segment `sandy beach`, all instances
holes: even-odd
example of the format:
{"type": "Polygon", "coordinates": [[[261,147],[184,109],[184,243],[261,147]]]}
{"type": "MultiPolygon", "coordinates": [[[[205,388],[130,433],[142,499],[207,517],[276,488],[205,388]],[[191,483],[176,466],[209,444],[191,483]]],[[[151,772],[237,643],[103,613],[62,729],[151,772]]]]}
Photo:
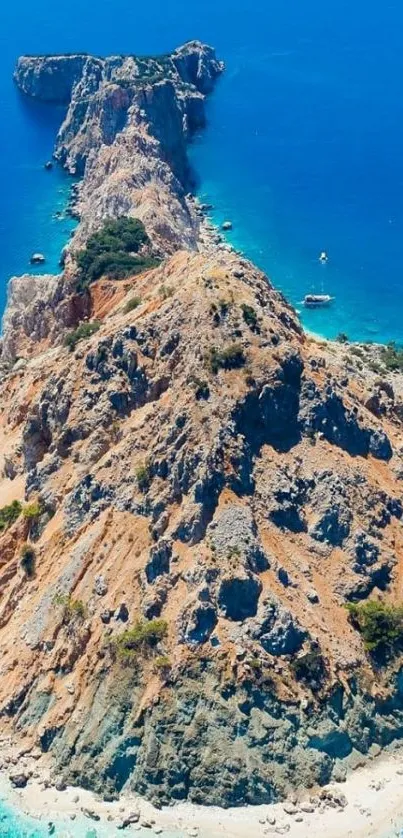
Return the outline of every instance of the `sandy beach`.
{"type": "Polygon", "coordinates": [[[323,788],[291,796],[289,800],[278,804],[222,810],[216,807],[208,808],[185,803],[158,809],[139,797],[122,794],[117,802],[105,802],[86,790],[69,787],[61,791],[50,784],[48,773],[30,756],[8,759],[8,770],[4,764],[0,779],[0,796],[9,805],[19,812],[36,819],[44,825],[54,823],[57,836],[112,836],[121,834],[145,836],[161,835],[167,838],[181,838],[186,835],[195,838],[248,838],[258,836],[287,834],[296,838],[344,838],[349,835],[358,838],[389,838],[400,835],[400,828],[403,822],[403,750],[397,749],[392,753],[380,756],[363,768],[351,773],[343,783],[334,783],[323,788]],[[9,778],[22,770],[29,778],[25,788],[14,788],[9,778]]]}

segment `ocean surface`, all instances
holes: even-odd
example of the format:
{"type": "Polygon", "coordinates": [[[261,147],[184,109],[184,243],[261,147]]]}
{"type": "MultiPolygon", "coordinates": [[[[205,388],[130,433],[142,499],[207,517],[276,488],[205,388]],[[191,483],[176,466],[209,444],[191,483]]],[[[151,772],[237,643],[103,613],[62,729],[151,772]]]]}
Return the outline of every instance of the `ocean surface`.
{"type": "Polygon", "coordinates": [[[396,0],[376,2],[333,0],[255,0],[250,4],[220,0],[133,3],[129,0],[73,0],[59,7],[47,0],[19,0],[4,5],[1,13],[0,94],[2,129],[0,136],[0,309],[4,304],[8,276],[26,271],[33,251],[43,251],[47,259],[46,270],[56,271],[61,249],[71,232],[71,221],[53,217],[64,207],[70,181],[61,171],[44,172],[43,164],[51,155],[55,133],[63,113],[25,101],[12,86],[12,70],[18,53],[84,50],[97,53],[166,51],[189,38],[198,37],[214,44],[228,68],[209,104],[209,128],[194,144],[190,154],[199,176],[200,195],[215,205],[214,220],[233,220],[234,228],[228,238],[262,266],[274,282],[297,307],[305,293],[323,291],[336,296],[331,309],[301,313],[306,327],[331,338],[342,330],[355,340],[402,341],[403,267],[403,95],[402,4],[396,0]],[[317,259],[320,251],[327,250],[329,261],[324,267],[317,259]]]}
{"type": "MultiPolygon", "coordinates": [[[[335,0],[256,0],[248,4],[230,0],[203,0],[200,4],[183,0],[136,2],[129,0],[75,0],[59,5],[49,0],[18,0],[2,4],[0,34],[0,311],[4,307],[8,277],[30,270],[29,257],[35,250],[46,254],[46,271],[57,271],[60,253],[74,226],[69,218],[55,216],[65,207],[71,181],[58,167],[47,173],[42,166],[51,155],[56,131],[64,113],[54,107],[37,105],[19,96],[11,80],[16,57],[22,53],[85,51],[103,54],[117,52],[152,53],[169,50],[191,37],[212,42],[228,67],[208,105],[209,128],[192,143],[191,158],[198,175],[200,196],[214,205],[213,220],[234,222],[229,239],[256,261],[297,308],[305,293],[323,291],[336,296],[331,309],[301,313],[305,326],[329,338],[344,330],[351,339],[402,342],[403,276],[403,52],[402,48],[403,4],[397,0],[374,2],[335,0]],[[330,255],[327,265],[321,265],[317,257],[323,249],[330,255]]],[[[0,835],[19,836],[15,823],[9,833],[1,821],[0,835]]]]}

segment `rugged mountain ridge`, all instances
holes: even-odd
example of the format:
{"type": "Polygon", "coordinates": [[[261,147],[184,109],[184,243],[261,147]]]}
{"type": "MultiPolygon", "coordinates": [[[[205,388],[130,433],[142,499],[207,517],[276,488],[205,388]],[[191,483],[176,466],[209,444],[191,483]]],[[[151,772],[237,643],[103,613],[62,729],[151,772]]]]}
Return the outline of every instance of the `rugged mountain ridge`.
{"type": "Polygon", "coordinates": [[[11,359],[29,352],[33,338],[33,353],[38,341],[50,340],[53,344],[63,338],[64,330],[88,314],[87,300],[75,294],[75,264],[71,256],[83,246],[89,234],[98,228],[104,219],[132,215],[143,220],[157,253],[164,256],[182,247],[193,250],[199,249],[200,219],[187,195],[192,179],[186,152],[186,144],[192,134],[205,124],[204,100],[224,68],[212,48],[194,40],[166,56],[151,58],[137,58],[133,56],[116,56],[104,59],[81,55],[66,56],[20,57],[14,75],[17,86],[24,94],[40,101],[66,104],[67,112],[56,141],[55,156],[70,172],[83,175],[74,193],[74,212],[81,221],[64,255],[64,272],[58,277],[35,278],[29,275],[13,279],[9,286],[7,307],[4,324],[3,357],[11,359]]]}
{"type": "MultiPolygon", "coordinates": [[[[391,603],[401,602],[402,512],[402,377],[374,372],[373,351],[360,348],[360,360],[345,347],[317,341],[304,334],[294,311],[257,268],[225,245],[213,242],[193,199],[183,198],[197,226],[194,241],[168,241],[161,266],[124,280],[99,279],[82,298],[72,295],[69,276],[74,277],[74,241],[55,306],[44,293],[48,279],[41,279],[42,301],[38,319],[30,301],[14,336],[14,315],[6,315],[0,405],[1,507],[15,500],[23,504],[0,534],[0,712],[3,726],[27,749],[39,748],[56,776],[111,794],[130,787],[159,803],[186,798],[207,804],[234,805],[272,801],[298,785],[309,786],[338,778],[401,736],[403,714],[400,656],[383,668],[375,668],[345,610],[346,602],[380,597],[391,603]],[[67,330],[61,313],[76,300],[75,319],[85,314],[100,325],[97,331],[70,351],[58,340],[67,330]],[[33,566],[22,563],[27,547],[34,553],[33,566]],[[39,332],[47,318],[58,325],[39,332]]],[[[144,125],[123,127],[110,145],[95,145],[86,162],[80,195],[90,189],[94,171],[103,171],[104,154],[112,154],[125,184],[129,175],[125,148],[135,170],[149,159],[132,136],[143,138],[144,125]]],[[[18,73],[25,91],[50,96],[44,61],[40,58],[20,61],[18,73]]],[[[70,94],[76,110],[87,56],[67,60],[59,96],[70,94]]],[[[157,223],[141,203],[129,205],[131,215],[141,214],[151,239],[158,248],[157,223]]],[[[94,221],[83,208],[76,239],[83,241],[94,221]]],[[[177,200],[177,176],[171,175],[172,200],[177,200]]],[[[164,123],[165,105],[160,100],[157,124],[164,123]]],[[[99,111],[86,130],[97,130],[99,111]]],[[[115,72],[114,59],[102,73],[115,72]]]]}

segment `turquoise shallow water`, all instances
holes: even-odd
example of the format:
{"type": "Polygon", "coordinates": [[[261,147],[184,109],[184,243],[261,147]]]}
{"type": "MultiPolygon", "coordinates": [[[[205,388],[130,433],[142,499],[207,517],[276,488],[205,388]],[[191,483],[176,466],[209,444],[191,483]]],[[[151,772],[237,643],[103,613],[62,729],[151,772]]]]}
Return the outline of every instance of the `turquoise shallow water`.
{"type": "MultiPolygon", "coordinates": [[[[17,811],[5,800],[0,800],[0,838],[49,838],[52,834],[56,838],[117,838],[123,833],[118,827],[106,822],[91,822],[81,814],[73,821],[66,817],[44,819],[40,822],[35,818],[29,817],[17,811]]],[[[135,833],[138,838],[152,838],[156,834],[148,828],[141,828],[135,833]]],[[[164,838],[184,838],[184,832],[168,831],[164,829],[164,838]]],[[[133,830],[127,829],[124,834],[133,835],[133,830]]]]}
{"type": "Polygon", "coordinates": [[[192,147],[192,158],[200,178],[200,193],[215,204],[216,221],[229,217],[234,223],[233,241],[261,265],[296,306],[308,291],[326,291],[336,296],[332,309],[303,313],[305,326],[331,337],[344,330],[353,338],[383,341],[402,338],[401,311],[403,300],[403,99],[400,88],[403,69],[401,38],[403,7],[397,0],[376,4],[312,0],[257,0],[248,7],[225,0],[191,4],[184,0],[133,4],[126,0],[88,0],[87,4],[72,0],[64,11],[45,0],[21,0],[3,9],[0,61],[0,101],[3,123],[0,139],[0,307],[9,275],[26,270],[31,251],[44,250],[51,270],[56,269],[60,250],[69,233],[68,224],[51,219],[67,185],[60,172],[45,173],[41,167],[50,154],[59,117],[52,108],[40,108],[18,97],[10,77],[18,53],[83,50],[101,53],[166,51],[188,38],[199,37],[213,43],[228,69],[209,104],[210,127],[192,147]],[[331,260],[325,267],[318,264],[318,253],[325,248],[331,260]]]}
{"type": "MultiPolygon", "coordinates": [[[[0,800],[0,834],[1,838],[43,838],[50,835],[49,824],[41,825],[35,820],[19,813],[12,809],[4,800],[0,800]]],[[[60,829],[53,834],[60,834],[60,829]]]]}

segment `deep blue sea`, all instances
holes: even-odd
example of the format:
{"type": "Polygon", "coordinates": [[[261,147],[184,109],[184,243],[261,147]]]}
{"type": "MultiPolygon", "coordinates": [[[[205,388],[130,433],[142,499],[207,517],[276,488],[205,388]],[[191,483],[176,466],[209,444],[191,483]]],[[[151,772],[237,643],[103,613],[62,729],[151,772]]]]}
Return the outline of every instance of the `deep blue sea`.
{"type": "Polygon", "coordinates": [[[330,337],[342,330],[355,340],[402,340],[403,274],[403,52],[401,45],[403,6],[398,0],[379,2],[332,0],[256,0],[249,4],[226,0],[134,2],[127,0],[74,0],[58,6],[48,0],[18,0],[4,4],[1,14],[0,99],[2,126],[0,138],[0,305],[4,303],[5,288],[9,275],[27,270],[31,252],[44,251],[49,271],[57,270],[60,251],[71,230],[71,222],[53,217],[64,205],[70,181],[60,171],[44,172],[43,163],[51,154],[55,132],[62,115],[53,108],[36,106],[20,98],[12,84],[12,69],[18,53],[84,50],[99,53],[165,51],[194,36],[213,42],[228,69],[209,104],[210,127],[194,144],[190,154],[200,179],[200,194],[215,205],[214,220],[232,219],[234,228],[229,238],[260,264],[296,306],[306,292],[324,290],[337,298],[331,309],[302,313],[306,327],[330,337]],[[319,251],[328,251],[328,265],[319,265],[319,251]]]}
{"type": "Polygon", "coordinates": [[[397,0],[379,2],[334,0],[258,0],[248,3],[237,0],[146,0],[70,0],[62,5],[45,0],[16,0],[2,4],[0,23],[0,175],[0,310],[4,305],[8,277],[28,270],[31,252],[43,251],[47,258],[46,270],[57,271],[60,252],[72,229],[72,222],[54,217],[65,206],[70,179],[57,169],[46,173],[42,166],[50,156],[62,112],[21,99],[12,82],[12,71],[18,54],[82,50],[102,54],[117,52],[152,53],[168,50],[194,36],[213,43],[228,67],[208,105],[209,127],[192,145],[191,158],[199,177],[199,193],[216,207],[212,216],[219,223],[230,218],[234,226],[228,238],[258,263],[296,306],[306,292],[324,290],[337,298],[330,309],[303,313],[305,326],[330,338],[342,330],[353,339],[402,342],[403,280],[403,4],[397,0]],[[330,259],[326,266],[319,264],[318,253],[326,249],[330,259]]]}

